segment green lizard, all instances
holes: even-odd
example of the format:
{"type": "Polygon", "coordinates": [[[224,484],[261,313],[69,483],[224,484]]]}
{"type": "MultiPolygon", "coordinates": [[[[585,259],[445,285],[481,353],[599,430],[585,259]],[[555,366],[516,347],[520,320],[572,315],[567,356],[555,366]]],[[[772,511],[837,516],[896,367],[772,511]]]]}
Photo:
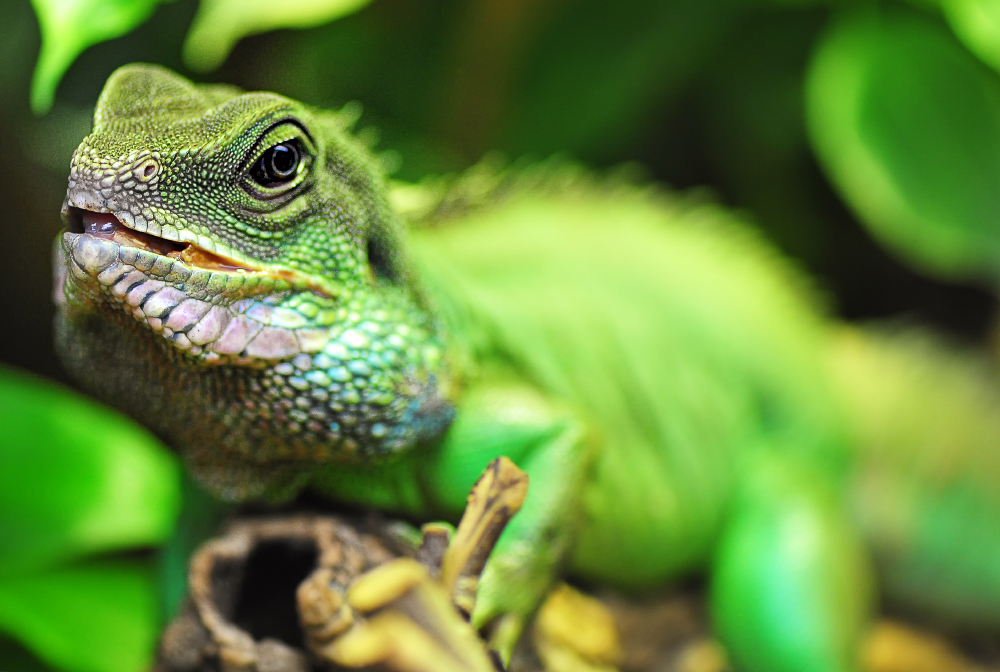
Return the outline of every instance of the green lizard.
{"type": "MultiPolygon", "coordinates": [[[[709,566],[714,622],[740,670],[840,671],[856,670],[858,642],[875,598],[867,538],[884,581],[896,593],[980,622],[1000,623],[999,555],[950,547],[974,529],[988,549],[1000,548],[1000,508],[962,460],[956,490],[965,503],[934,518],[922,471],[906,455],[874,451],[875,466],[844,428],[829,371],[830,329],[801,277],[755,236],[712,206],[678,202],[646,188],[540,169],[493,178],[474,171],[451,186],[389,189],[377,161],[349,133],[350,115],[314,109],[276,94],[197,85],[159,67],[132,64],[113,73],[98,101],[92,132],[74,154],[63,213],[67,228],[56,243],[57,345],[66,367],[91,393],[131,414],[169,441],[199,482],[224,501],[284,500],[307,488],[333,499],[428,518],[458,516],[469,488],[491,458],[506,454],[529,474],[527,503],[499,541],[481,582],[474,620],[506,655],[558,573],[567,571],[586,580],[639,590],[709,566]],[[878,510],[878,487],[908,488],[898,511],[878,510]],[[983,511],[978,527],[963,526],[961,511],[983,511]],[[874,501],[871,516],[854,511],[847,501],[874,501]],[[399,213],[422,223],[406,230],[399,213]]],[[[848,378],[866,367],[845,364],[848,378]]]]}

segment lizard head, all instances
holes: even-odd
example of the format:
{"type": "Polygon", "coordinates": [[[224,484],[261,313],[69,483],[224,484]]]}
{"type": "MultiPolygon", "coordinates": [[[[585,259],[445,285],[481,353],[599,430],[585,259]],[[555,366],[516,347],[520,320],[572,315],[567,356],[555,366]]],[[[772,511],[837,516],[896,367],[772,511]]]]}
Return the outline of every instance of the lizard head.
{"type": "MultiPolygon", "coordinates": [[[[400,228],[386,201],[384,181],[375,159],[348,132],[345,116],[316,110],[274,93],[243,93],[233,87],[196,85],[163,68],[133,64],[117,70],[108,80],[95,111],[92,132],[74,153],[62,215],[67,227],[56,246],[57,344],[67,368],[97,395],[127,410],[181,448],[192,464],[212,462],[201,471],[225,471],[230,458],[258,463],[269,472],[279,463],[375,457],[396,453],[447,424],[448,405],[442,401],[442,349],[404,259],[400,228]],[[196,442],[219,455],[198,456],[196,442]]],[[[255,487],[240,485],[229,498],[242,498],[255,487]]]]}

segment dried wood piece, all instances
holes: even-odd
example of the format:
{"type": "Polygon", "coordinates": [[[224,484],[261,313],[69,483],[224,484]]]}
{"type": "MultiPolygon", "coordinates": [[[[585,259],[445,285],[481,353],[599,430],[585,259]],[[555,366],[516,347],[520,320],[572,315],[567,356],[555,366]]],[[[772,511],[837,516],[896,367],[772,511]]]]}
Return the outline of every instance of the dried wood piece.
{"type": "Polygon", "coordinates": [[[228,526],[223,535],[202,545],[189,562],[189,598],[180,617],[168,627],[162,638],[155,672],[310,672],[314,670],[364,669],[391,672],[494,672],[501,668],[466,620],[474,605],[477,580],[503,528],[520,507],[526,493],[527,477],[505,457],[492,462],[470,493],[467,509],[454,535],[445,524],[428,524],[419,548],[401,546],[391,525],[325,516],[300,515],[240,519],[228,526]]]}

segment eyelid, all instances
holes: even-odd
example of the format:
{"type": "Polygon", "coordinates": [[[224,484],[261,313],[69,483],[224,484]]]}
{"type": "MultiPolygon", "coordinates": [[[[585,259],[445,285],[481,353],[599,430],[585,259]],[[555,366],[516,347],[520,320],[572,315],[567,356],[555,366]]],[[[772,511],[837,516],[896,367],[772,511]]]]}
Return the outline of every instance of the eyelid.
{"type": "Polygon", "coordinates": [[[301,192],[307,186],[311,167],[316,158],[317,150],[313,138],[302,124],[293,118],[285,118],[271,124],[260,135],[246,156],[244,162],[242,181],[246,190],[257,199],[265,201],[280,199],[293,193],[301,192]],[[269,148],[290,141],[296,141],[301,151],[301,161],[297,174],[281,186],[269,187],[258,184],[250,175],[253,168],[269,148]]]}
{"type": "Polygon", "coordinates": [[[311,162],[317,153],[317,146],[313,137],[302,123],[293,117],[285,117],[268,125],[266,129],[258,134],[257,138],[243,157],[242,168],[244,173],[250,170],[266,150],[272,146],[294,139],[299,140],[306,155],[311,162]],[[274,132],[283,128],[288,128],[290,132],[277,134],[274,132]]]}
{"type": "Polygon", "coordinates": [[[301,124],[293,120],[287,119],[273,124],[260,135],[251,152],[251,156],[258,158],[265,151],[274,145],[293,140],[299,140],[308,154],[314,154],[316,150],[313,138],[301,124]]]}

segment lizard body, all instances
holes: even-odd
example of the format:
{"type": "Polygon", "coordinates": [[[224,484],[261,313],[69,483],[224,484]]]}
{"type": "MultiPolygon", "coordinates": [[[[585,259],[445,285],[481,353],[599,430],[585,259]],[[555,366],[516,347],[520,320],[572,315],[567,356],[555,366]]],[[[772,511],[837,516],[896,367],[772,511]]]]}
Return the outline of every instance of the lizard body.
{"type": "MultiPolygon", "coordinates": [[[[559,174],[483,189],[475,174],[424,208],[421,226],[403,229],[376,161],[347,133],[348,119],[274,95],[195,85],[161,68],[136,65],[112,74],[97,106],[93,131],[75,153],[64,210],[68,230],[56,244],[57,343],[66,366],[90,391],[151,427],[177,449],[196,478],[219,497],[233,501],[287,499],[306,486],[330,498],[426,517],[458,515],[471,484],[491,458],[506,454],[532,479],[526,504],[501,538],[483,576],[474,619],[506,654],[563,566],[586,578],[632,588],[656,585],[707,564],[712,567],[715,622],[738,664],[748,670],[852,671],[873,594],[860,528],[848,505],[860,458],[842,427],[840,404],[828,372],[831,331],[798,275],[763,243],[711,206],[677,203],[635,186],[578,182],[559,174]]],[[[918,519],[882,558],[907,563],[906,540],[920,538],[918,519]]],[[[1000,624],[1000,601],[992,588],[975,613],[1000,624]]],[[[943,587],[938,600],[961,609],[960,590],[943,587]]],[[[991,575],[991,562],[975,555],[977,581],[991,575]]],[[[983,539],[1000,538],[993,506],[983,539]]],[[[886,527],[873,522],[869,540],[886,527]]]]}

